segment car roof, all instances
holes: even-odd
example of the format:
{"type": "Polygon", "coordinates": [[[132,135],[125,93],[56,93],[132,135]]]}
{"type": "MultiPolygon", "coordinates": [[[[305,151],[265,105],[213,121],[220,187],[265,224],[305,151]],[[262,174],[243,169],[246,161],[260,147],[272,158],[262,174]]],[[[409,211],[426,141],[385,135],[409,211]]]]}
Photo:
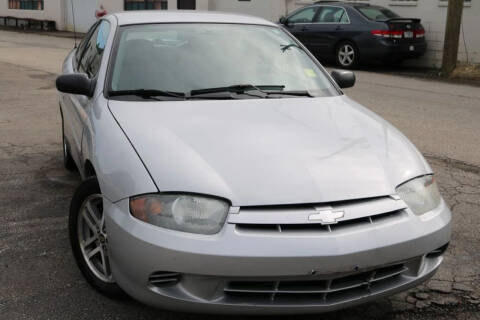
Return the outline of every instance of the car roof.
{"type": "Polygon", "coordinates": [[[144,11],[134,11],[122,12],[113,14],[117,19],[119,25],[132,25],[139,24],[162,23],[219,23],[242,24],[251,24],[271,26],[276,26],[276,24],[264,19],[258,17],[242,14],[236,14],[220,12],[184,10],[174,10],[170,11],[166,10],[148,10],[144,11]]]}

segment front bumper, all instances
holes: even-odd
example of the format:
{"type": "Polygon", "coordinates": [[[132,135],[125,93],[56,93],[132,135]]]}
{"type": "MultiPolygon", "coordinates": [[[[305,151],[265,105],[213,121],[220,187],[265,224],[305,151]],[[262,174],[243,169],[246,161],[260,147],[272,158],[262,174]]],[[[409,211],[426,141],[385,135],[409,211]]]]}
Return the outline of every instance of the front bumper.
{"type": "Polygon", "coordinates": [[[131,296],[149,305],[188,312],[244,313],[261,314],[323,312],[347,307],[392,294],[415,286],[432,276],[442,261],[442,257],[427,254],[449,243],[451,213],[443,202],[438,208],[421,217],[414,216],[407,208],[405,215],[397,219],[359,229],[345,229],[334,234],[296,233],[276,234],[245,232],[235,224],[228,222],[218,235],[208,236],[183,233],[160,228],[138,221],[128,213],[128,200],[113,204],[105,200],[104,209],[109,240],[109,248],[112,272],[118,284],[131,296]]]}

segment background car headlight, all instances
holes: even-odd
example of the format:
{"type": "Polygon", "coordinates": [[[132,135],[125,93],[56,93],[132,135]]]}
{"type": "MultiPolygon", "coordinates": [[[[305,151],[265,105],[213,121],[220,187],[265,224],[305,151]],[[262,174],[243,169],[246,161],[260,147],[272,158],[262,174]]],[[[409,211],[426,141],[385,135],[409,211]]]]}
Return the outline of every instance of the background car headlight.
{"type": "Polygon", "coordinates": [[[415,215],[421,215],[438,207],[441,201],[441,196],[437,184],[432,175],[428,175],[426,176],[420,177],[409,181],[399,186],[396,190],[398,194],[405,202],[413,212],[415,215]]]}
{"type": "Polygon", "coordinates": [[[186,232],[202,234],[214,234],[219,232],[223,226],[229,209],[229,204],[225,201],[217,199],[193,195],[171,194],[153,194],[131,198],[130,201],[130,211],[133,216],[145,222],[161,227],[186,232]]]}

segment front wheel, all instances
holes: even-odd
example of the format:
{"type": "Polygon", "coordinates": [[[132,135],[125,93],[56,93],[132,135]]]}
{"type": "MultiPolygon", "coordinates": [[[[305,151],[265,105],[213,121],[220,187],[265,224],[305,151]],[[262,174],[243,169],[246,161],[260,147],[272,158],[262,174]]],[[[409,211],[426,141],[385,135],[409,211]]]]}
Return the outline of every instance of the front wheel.
{"type": "Polygon", "coordinates": [[[69,219],[69,233],[71,245],[76,262],[87,281],[97,290],[111,297],[122,297],[124,294],[120,287],[116,284],[111,271],[108,247],[108,235],[105,223],[105,217],[103,209],[103,199],[98,182],[96,177],[90,177],[82,182],[76,190],[71,203],[69,219]]]}
{"type": "Polygon", "coordinates": [[[357,65],[359,57],[358,49],[356,47],[353,43],[349,42],[342,42],[337,46],[336,55],[337,64],[341,67],[344,68],[351,68],[357,65]]]}

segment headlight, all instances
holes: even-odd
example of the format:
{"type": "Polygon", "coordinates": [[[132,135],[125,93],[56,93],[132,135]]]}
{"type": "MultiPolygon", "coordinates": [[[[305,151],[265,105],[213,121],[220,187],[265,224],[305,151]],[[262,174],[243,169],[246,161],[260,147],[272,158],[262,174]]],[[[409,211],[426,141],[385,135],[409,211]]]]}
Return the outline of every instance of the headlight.
{"type": "Polygon", "coordinates": [[[420,177],[407,182],[399,186],[396,190],[398,194],[406,203],[415,215],[421,215],[436,208],[441,203],[441,196],[437,185],[432,175],[428,175],[426,176],[420,177]]]}
{"type": "Polygon", "coordinates": [[[229,209],[229,205],[226,201],[200,196],[176,194],[154,194],[130,198],[130,211],[133,216],[143,221],[161,227],[186,232],[201,234],[214,234],[219,232],[223,226],[229,209]]]}

